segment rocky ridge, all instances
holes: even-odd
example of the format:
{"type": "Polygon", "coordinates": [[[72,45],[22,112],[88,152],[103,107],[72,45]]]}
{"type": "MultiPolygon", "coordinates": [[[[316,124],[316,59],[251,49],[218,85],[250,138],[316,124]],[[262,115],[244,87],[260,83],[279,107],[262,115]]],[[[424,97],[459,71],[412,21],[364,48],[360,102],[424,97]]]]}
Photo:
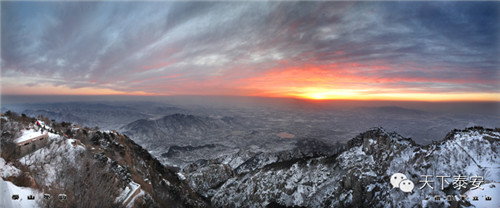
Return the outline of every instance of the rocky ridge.
{"type": "MultiPolygon", "coordinates": [[[[411,139],[405,138],[393,132],[387,132],[382,128],[374,128],[357,136],[348,142],[344,151],[334,152],[330,155],[318,154],[307,155],[287,152],[248,155],[240,152],[239,164],[226,158],[215,161],[204,161],[183,170],[189,185],[200,194],[211,199],[212,205],[216,207],[261,207],[279,205],[285,206],[322,207],[463,207],[471,206],[470,201],[459,201],[449,202],[445,200],[436,201],[429,197],[436,195],[460,195],[468,191],[470,187],[458,190],[453,188],[452,183],[445,184],[443,190],[426,188],[420,189],[421,175],[449,175],[484,176],[485,185],[500,182],[500,155],[497,148],[500,143],[500,129],[485,129],[480,126],[461,130],[454,130],[442,141],[424,146],[417,145],[411,139]],[[413,193],[405,193],[397,189],[393,189],[389,181],[390,175],[401,172],[416,184],[413,193]],[[248,159],[240,159],[246,156],[248,159]]],[[[436,180],[436,186],[440,185],[436,180]]]]}

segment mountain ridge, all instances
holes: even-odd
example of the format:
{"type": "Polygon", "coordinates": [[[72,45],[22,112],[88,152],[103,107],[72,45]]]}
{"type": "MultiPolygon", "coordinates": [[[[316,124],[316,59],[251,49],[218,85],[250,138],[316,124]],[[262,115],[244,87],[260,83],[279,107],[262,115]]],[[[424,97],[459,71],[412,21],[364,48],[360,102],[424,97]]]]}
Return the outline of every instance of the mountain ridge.
{"type": "MultiPolygon", "coordinates": [[[[50,200],[39,200],[40,206],[59,207],[119,207],[123,206],[132,207],[210,207],[210,203],[193,192],[187,184],[178,178],[178,168],[163,165],[145,149],[123,134],[113,131],[101,131],[89,128],[83,128],[67,123],[43,123],[49,132],[48,144],[19,158],[9,155],[8,146],[19,134],[13,133],[18,131],[22,135],[25,129],[34,128],[33,122],[44,122],[39,120],[25,116],[17,116],[9,111],[8,115],[0,115],[2,135],[1,145],[2,149],[1,159],[6,161],[5,166],[0,167],[1,178],[12,180],[15,186],[22,187],[31,187],[32,191],[40,193],[36,198],[42,198],[41,193],[54,195],[50,200]],[[63,202],[57,201],[56,194],[65,193],[68,198],[63,202]],[[139,187],[133,196],[130,187],[139,187]],[[5,168],[18,171],[9,172],[1,171],[5,168]]],[[[2,198],[10,200],[10,196],[0,196],[2,198]]],[[[43,131],[42,127],[38,131],[43,131]]]]}
{"type": "MultiPolygon", "coordinates": [[[[429,197],[438,194],[445,196],[451,194],[457,195],[469,193],[470,189],[454,190],[450,184],[443,190],[415,189],[413,193],[405,193],[392,187],[389,182],[390,176],[395,173],[403,173],[417,185],[421,175],[480,175],[485,177],[485,186],[489,187],[500,182],[500,156],[498,148],[500,141],[500,129],[489,129],[478,126],[452,130],[442,140],[426,145],[416,144],[412,139],[403,137],[395,132],[388,132],[383,127],[370,128],[351,139],[344,145],[330,145],[314,139],[297,141],[295,149],[273,152],[256,152],[250,149],[241,149],[237,152],[213,159],[199,160],[181,169],[164,165],[144,148],[124,134],[113,131],[100,131],[68,124],[53,123],[48,126],[58,132],[65,132],[66,136],[50,133],[51,142],[48,147],[38,150],[33,154],[22,158],[23,163],[28,165],[29,171],[43,171],[32,162],[39,161],[54,165],[53,161],[46,158],[59,157],[57,151],[67,149],[86,150],[75,155],[84,155],[76,158],[73,164],[85,164],[78,161],[93,161],[94,166],[114,174],[123,187],[128,184],[139,184],[142,191],[134,206],[167,207],[258,207],[277,206],[300,207],[428,207],[445,206],[467,207],[475,202],[469,200],[453,202],[431,200],[429,197]]],[[[2,115],[2,139],[19,135],[14,132],[17,127],[23,129],[34,119],[27,117],[6,117],[2,115]]],[[[171,154],[186,151],[217,148],[217,145],[197,145],[173,146],[171,154]]],[[[195,116],[173,114],[167,119],[185,119],[185,121],[197,121],[195,116]]],[[[46,180],[28,172],[39,186],[49,187],[46,180]]],[[[215,119],[202,119],[201,122],[208,121],[225,122],[215,119]]],[[[9,163],[8,167],[18,167],[9,163]]]]}
{"type": "MultiPolygon", "coordinates": [[[[452,206],[448,201],[434,201],[429,199],[433,192],[429,190],[415,190],[414,194],[405,194],[392,189],[389,183],[389,176],[394,173],[401,172],[408,175],[416,184],[420,176],[430,171],[436,173],[455,175],[462,174],[473,175],[482,173],[487,183],[497,183],[500,179],[495,176],[500,168],[499,154],[496,148],[500,143],[500,131],[496,129],[485,129],[481,127],[473,127],[450,132],[452,139],[446,137],[439,143],[422,146],[417,144],[412,140],[401,136],[394,132],[390,133],[381,128],[374,128],[362,133],[349,141],[345,150],[331,156],[318,156],[306,157],[269,164],[261,168],[231,177],[221,186],[208,191],[214,206],[225,206],[260,207],[270,205],[317,207],[381,207],[388,206],[406,207],[421,206],[424,201],[425,207],[442,206],[452,206]],[[463,168],[462,172],[451,169],[455,165],[463,168]],[[489,142],[484,143],[483,137],[489,137],[489,142]],[[467,155],[459,146],[471,152],[467,155]],[[488,166],[475,166],[479,163],[490,165],[488,166]],[[469,146],[459,145],[463,143],[470,143],[469,146]]],[[[463,194],[466,190],[459,191],[448,188],[443,191],[435,191],[436,194],[446,195],[451,194],[463,194]]],[[[454,206],[465,207],[471,201],[457,202],[454,206]]]]}

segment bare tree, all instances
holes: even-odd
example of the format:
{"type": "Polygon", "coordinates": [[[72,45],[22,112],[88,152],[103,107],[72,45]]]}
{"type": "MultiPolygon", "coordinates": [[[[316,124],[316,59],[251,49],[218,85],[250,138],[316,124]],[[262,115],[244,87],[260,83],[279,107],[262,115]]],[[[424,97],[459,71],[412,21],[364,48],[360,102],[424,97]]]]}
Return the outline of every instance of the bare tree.
{"type": "MultiPolygon", "coordinates": [[[[7,122],[7,120],[2,118],[1,120],[0,118],[0,156],[1,156],[7,161],[9,161],[15,157],[15,152],[16,146],[13,140],[21,135],[21,130],[23,127],[20,123],[16,122],[12,119],[10,119],[14,121],[11,121],[7,122]]],[[[10,114],[5,114],[17,118],[16,114],[11,112],[10,114]]]]}

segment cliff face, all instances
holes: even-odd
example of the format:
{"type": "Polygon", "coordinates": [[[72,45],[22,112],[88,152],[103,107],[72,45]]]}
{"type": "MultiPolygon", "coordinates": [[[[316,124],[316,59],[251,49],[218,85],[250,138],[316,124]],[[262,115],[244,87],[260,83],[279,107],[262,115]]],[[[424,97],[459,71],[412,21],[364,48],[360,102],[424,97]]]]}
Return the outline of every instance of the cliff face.
{"type": "Polygon", "coordinates": [[[91,140],[98,146],[94,151],[102,155],[101,160],[104,156],[111,165],[117,164],[116,166],[122,167],[126,170],[125,177],[128,180],[140,184],[142,189],[150,195],[154,202],[153,204],[162,207],[181,207],[185,206],[194,207],[208,207],[209,204],[201,198],[183,181],[179,180],[177,173],[178,169],[162,165],[159,161],[150,155],[149,152],[124,135],[116,132],[95,132],[91,140]]]}

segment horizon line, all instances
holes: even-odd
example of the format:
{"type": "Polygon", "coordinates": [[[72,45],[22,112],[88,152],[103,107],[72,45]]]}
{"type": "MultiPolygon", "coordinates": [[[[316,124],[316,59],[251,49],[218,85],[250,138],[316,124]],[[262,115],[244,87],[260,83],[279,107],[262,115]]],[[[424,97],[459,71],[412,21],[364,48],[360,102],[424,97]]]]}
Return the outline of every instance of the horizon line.
{"type": "Polygon", "coordinates": [[[418,100],[400,99],[402,100],[394,99],[351,99],[337,98],[339,99],[332,98],[316,99],[300,97],[286,96],[272,96],[250,95],[216,95],[218,94],[210,95],[181,94],[175,95],[159,95],[131,94],[94,94],[96,95],[88,94],[0,94],[0,97],[42,97],[46,96],[63,97],[106,97],[110,96],[115,97],[232,97],[255,98],[285,99],[299,100],[313,102],[323,102],[340,101],[347,102],[351,101],[364,102],[414,102],[437,103],[454,103],[458,102],[467,103],[500,103],[500,100],[418,100]]]}

